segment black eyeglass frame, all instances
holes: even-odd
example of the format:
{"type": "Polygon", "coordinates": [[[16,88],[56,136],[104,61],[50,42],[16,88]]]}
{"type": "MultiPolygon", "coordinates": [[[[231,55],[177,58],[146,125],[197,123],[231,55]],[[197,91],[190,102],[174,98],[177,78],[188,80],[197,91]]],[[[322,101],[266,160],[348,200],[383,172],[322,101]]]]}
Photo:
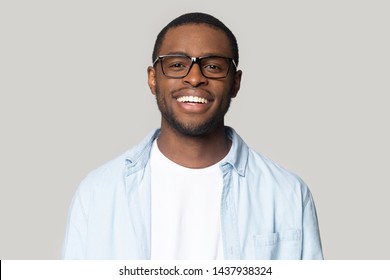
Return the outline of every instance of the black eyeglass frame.
{"type": "Polygon", "coordinates": [[[190,72],[194,64],[198,64],[201,72],[204,77],[211,79],[222,79],[227,77],[230,71],[231,65],[232,63],[236,70],[237,68],[237,64],[233,58],[229,57],[214,55],[199,57],[192,57],[187,55],[175,54],[170,54],[166,55],[161,55],[156,58],[153,62],[153,66],[155,67],[155,64],[159,61],[166,57],[183,57],[191,59],[191,63],[186,74],[181,76],[170,76],[165,73],[162,63],[160,63],[162,72],[166,77],[176,79],[180,79],[186,77],[190,72]],[[212,57],[219,58],[228,59],[230,63],[229,62],[229,67],[227,71],[225,76],[217,77],[211,77],[207,75],[204,74],[201,65],[201,60],[205,59],[206,58],[214,58],[212,57]]]}

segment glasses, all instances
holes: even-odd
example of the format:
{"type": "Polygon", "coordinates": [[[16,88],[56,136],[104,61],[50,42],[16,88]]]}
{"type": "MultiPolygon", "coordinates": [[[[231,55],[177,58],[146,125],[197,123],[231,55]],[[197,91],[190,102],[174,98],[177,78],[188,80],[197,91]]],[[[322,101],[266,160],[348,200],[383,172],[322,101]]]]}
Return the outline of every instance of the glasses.
{"type": "Polygon", "coordinates": [[[231,58],[219,56],[192,57],[184,55],[162,55],[157,57],[153,63],[153,67],[160,60],[162,71],[164,75],[170,78],[182,78],[186,77],[189,73],[191,69],[194,64],[198,64],[201,72],[204,77],[214,79],[225,78],[228,74],[232,63],[236,69],[237,67],[236,62],[231,58]]]}

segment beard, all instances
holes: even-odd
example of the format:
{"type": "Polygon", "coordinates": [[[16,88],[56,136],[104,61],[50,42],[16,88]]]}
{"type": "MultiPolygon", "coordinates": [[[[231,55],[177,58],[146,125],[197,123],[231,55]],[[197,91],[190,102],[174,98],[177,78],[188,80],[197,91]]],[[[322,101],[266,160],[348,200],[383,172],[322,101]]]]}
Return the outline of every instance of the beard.
{"type": "MultiPolygon", "coordinates": [[[[224,117],[228,110],[230,106],[231,102],[231,98],[224,99],[221,105],[215,113],[208,119],[202,122],[196,123],[184,122],[180,120],[175,114],[172,109],[167,106],[167,102],[161,94],[158,86],[156,86],[156,98],[157,104],[163,118],[169,126],[181,134],[187,136],[195,137],[199,137],[207,135],[219,128],[224,126],[224,117]]],[[[231,94],[228,95],[231,96],[231,94]]]]}

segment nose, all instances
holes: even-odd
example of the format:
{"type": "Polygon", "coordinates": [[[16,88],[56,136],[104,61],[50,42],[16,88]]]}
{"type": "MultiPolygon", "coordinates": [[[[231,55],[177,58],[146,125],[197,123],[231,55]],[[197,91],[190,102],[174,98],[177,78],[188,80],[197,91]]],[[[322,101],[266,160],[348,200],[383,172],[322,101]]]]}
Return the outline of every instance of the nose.
{"type": "Polygon", "coordinates": [[[187,83],[193,86],[194,87],[202,85],[207,83],[208,80],[207,79],[202,73],[200,66],[198,63],[193,63],[192,67],[190,68],[189,72],[186,77],[183,78],[185,83],[187,83]]]}

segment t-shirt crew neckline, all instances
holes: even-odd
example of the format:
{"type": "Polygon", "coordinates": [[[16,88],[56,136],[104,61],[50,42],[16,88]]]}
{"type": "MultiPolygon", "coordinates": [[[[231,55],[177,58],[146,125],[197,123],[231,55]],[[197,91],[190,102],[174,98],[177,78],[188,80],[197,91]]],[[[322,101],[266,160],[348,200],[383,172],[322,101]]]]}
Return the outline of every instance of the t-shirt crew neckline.
{"type": "Polygon", "coordinates": [[[164,155],[160,150],[158,146],[157,139],[153,140],[153,145],[152,150],[155,150],[155,156],[158,156],[163,163],[164,161],[165,167],[166,167],[172,170],[179,171],[188,174],[205,174],[213,172],[214,168],[219,168],[219,165],[226,160],[231,150],[231,148],[224,158],[212,165],[202,168],[191,168],[183,166],[173,161],[164,155]]]}

